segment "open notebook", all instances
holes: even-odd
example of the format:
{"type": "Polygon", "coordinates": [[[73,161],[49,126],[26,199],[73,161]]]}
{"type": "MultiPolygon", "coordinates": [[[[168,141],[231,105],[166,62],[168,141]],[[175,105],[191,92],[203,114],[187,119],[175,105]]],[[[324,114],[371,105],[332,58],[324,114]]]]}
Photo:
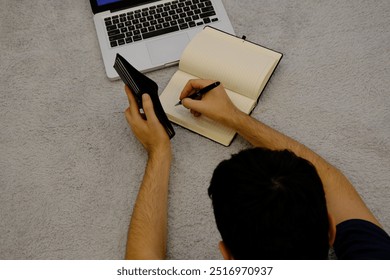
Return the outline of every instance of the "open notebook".
{"type": "Polygon", "coordinates": [[[266,48],[211,27],[205,27],[199,34],[194,37],[184,51],[179,64],[179,69],[173,76],[160,97],[162,105],[169,119],[173,122],[222,144],[226,146],[230,145],[236,133],[235,131],[203,116],[195,118],[184,106],[175,106],[179,99],[180,93],[189,79],[208,79],[220,81],[223,85],[232,101],[240,110],[248,114],[254,109],[263,90],[282,57],[281,53],[266,48]]]}

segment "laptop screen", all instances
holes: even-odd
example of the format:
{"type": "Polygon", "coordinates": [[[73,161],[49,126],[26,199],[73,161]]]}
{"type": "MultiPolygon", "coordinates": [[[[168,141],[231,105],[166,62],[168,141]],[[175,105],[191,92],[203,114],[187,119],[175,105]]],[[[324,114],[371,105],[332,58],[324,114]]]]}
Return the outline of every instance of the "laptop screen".
{"type": "Polygon", "coordinates": [[[148,0],[90,0],[90,3],[94,14],[105,11],[110,10],[119,10],[125,8],[131,7],[150,2],[157,2],[157,0],[156,1],[148,0]]]}
{"type": "Polygon", "coordinates": [[[96,1],[98,6],[100,6],[112,3],[122,1],[120,0],[98,0],[96,1]]]}

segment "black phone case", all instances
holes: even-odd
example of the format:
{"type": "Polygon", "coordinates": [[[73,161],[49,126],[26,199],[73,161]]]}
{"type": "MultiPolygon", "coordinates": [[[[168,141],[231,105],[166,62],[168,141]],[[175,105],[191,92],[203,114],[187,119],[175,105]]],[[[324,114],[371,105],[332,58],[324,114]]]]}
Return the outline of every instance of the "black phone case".
{"type": "Polygon", "coordinates": [[[137,102],[139,108],[143,110],[142,101],[142,94],[145,93],[149,94],[153,103],[155,113],[158,119],[165,129],[170,139],[176,134],[171,124],[164,111],[159,98],[158,93],[158,85],[152,80],[140,72],[136,69],[127,61],[119,54],[117,54],[113,68],[114,67],[117,72],[122,80],[131,90],[137,102]]]}

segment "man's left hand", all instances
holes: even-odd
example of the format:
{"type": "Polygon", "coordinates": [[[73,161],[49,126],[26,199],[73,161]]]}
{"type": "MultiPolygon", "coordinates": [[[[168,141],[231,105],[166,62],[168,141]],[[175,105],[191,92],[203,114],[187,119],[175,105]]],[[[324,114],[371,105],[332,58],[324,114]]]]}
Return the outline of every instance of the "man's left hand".
{"type": "Polygon", "coordinates": [[[148,93],[142,94],[142,100],[143,108],[146,118],[145,120],[140,113],[137,103],[130,89],[125,85],[125,90],[128,97],[130,106],[125,112],[126,118],[133,132],[137,138],[142,144],[147,151],[150,156],[160,153],[171,152],[170,140],[164,128],[159,121],[155,113],[152,101],[148,93]]]}

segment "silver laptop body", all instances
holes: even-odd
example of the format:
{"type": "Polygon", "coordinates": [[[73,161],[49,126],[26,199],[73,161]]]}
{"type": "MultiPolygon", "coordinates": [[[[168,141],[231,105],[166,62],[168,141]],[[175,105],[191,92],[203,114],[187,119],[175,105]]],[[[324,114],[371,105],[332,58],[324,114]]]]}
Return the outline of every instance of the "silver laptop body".
{"type": "Polygon", "coordinates": [[[113,67],[117,52],[141,72],[146,72],[171,66],[177,64],[185,47],[194,35],[208,25],[215,27],[229,33],[234,34],[233,28],[221,0],[182,0],[172,1],[166,0],[156,1],[134,0],[90,0],[92,9],[94,13],[94,22],[107,76],[111,81],[120,78],[113,67]]]}

